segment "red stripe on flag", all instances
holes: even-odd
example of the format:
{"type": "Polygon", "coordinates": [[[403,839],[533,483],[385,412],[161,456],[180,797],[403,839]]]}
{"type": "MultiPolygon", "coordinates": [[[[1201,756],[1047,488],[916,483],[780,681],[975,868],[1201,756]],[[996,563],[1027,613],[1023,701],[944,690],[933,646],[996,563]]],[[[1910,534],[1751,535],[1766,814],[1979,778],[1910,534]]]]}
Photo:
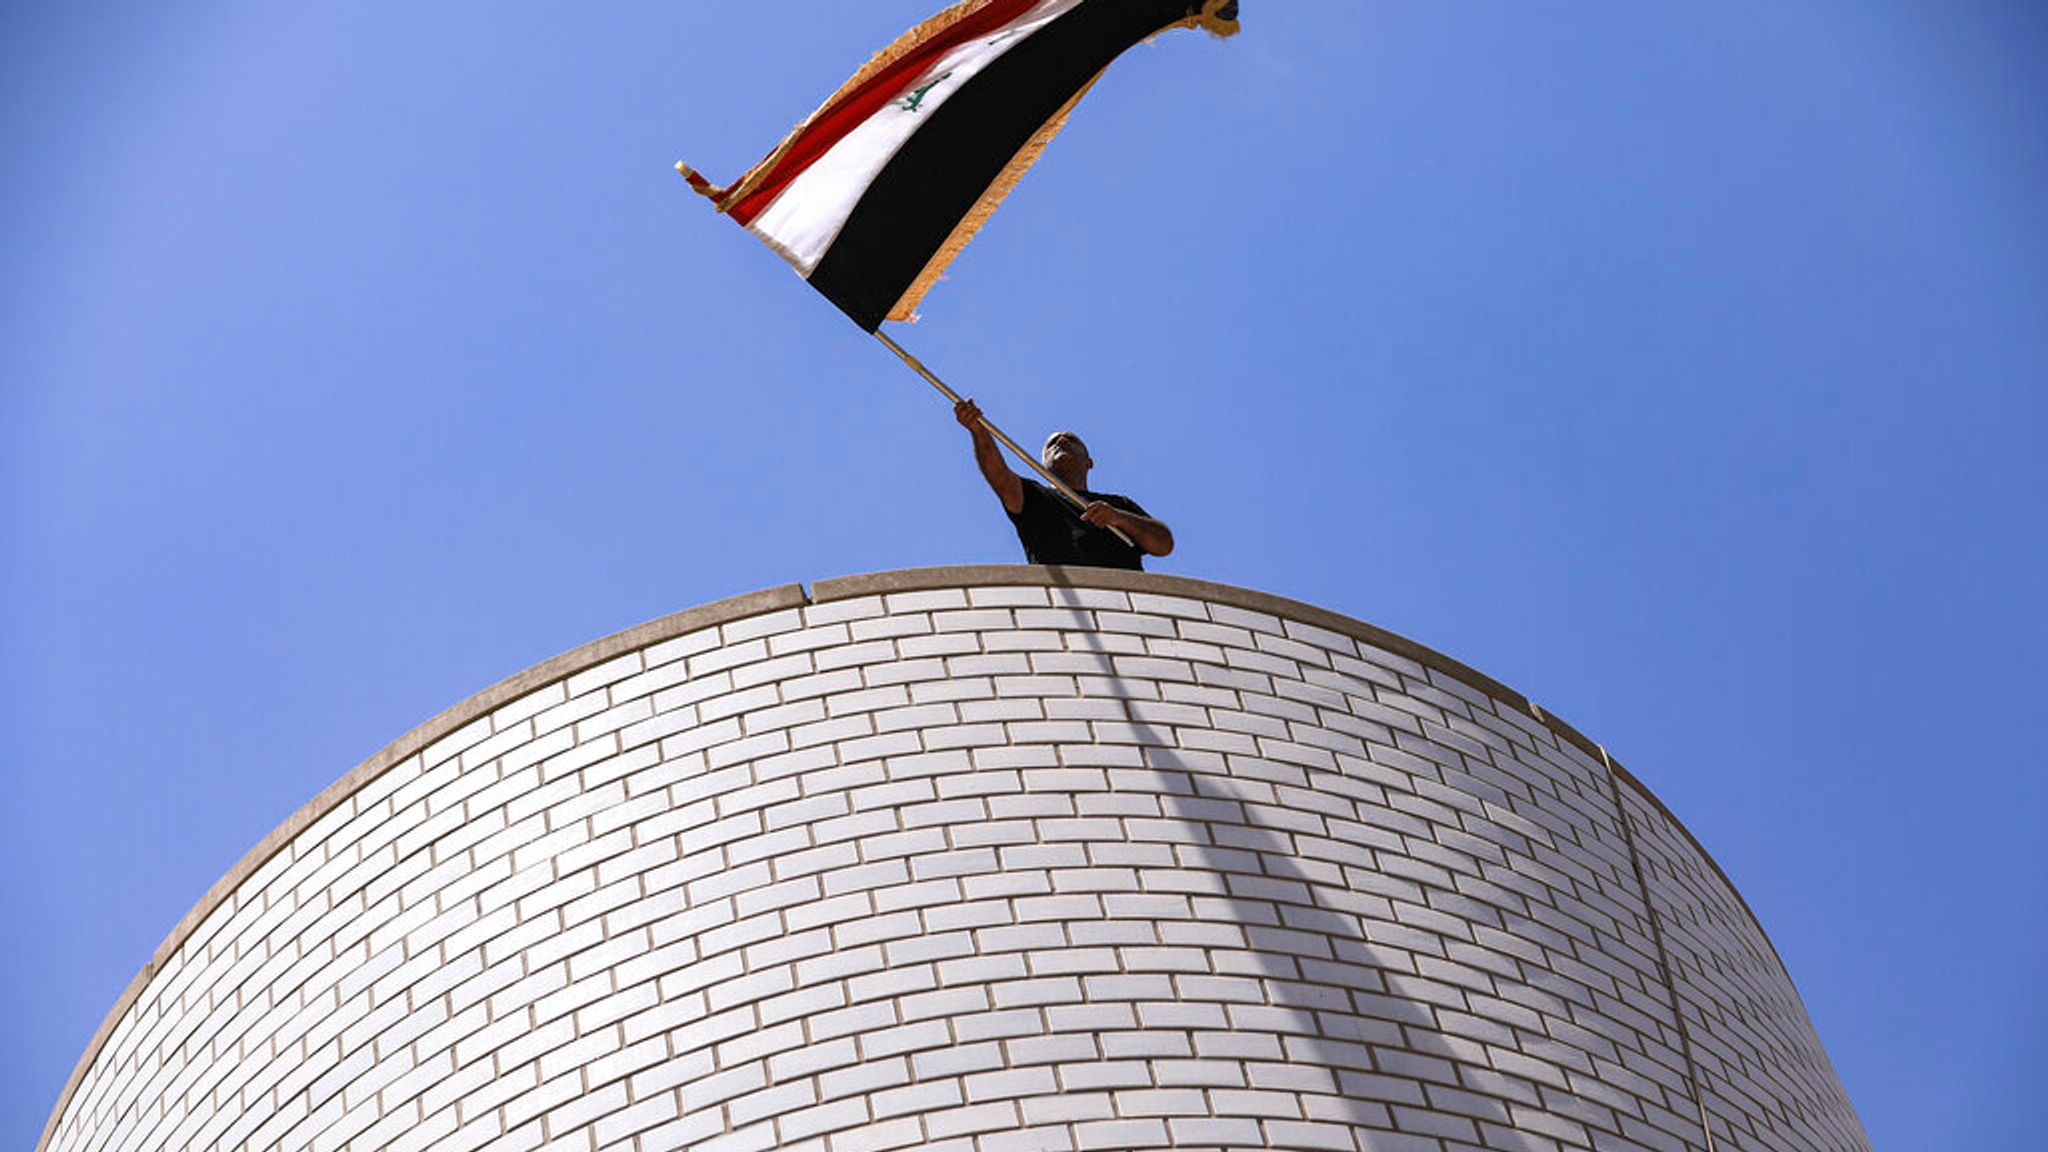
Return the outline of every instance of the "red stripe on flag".
{"type": "Polygon", "coordinates": [[[990,34],[1028,12],[1038,0],[993,0],[871,78],[834,105],[819,114],[788,147],[772,173],[728,212],[740,225],[747,225],[797,178],[853,130],[876,114],[900,93],[909,80],[926,69],[932,61],[968,41],[990,34]]]}

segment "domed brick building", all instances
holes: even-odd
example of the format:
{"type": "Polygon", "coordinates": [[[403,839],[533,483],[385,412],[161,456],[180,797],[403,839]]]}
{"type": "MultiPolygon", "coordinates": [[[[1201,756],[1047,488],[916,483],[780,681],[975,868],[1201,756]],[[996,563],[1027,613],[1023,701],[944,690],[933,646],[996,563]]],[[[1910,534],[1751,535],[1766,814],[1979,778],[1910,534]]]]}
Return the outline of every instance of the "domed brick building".
{"type": "Polygon", "coordinates": [[[1002,567],[892,573],[777,589],[690,611],[587,646],[481,693],[362,764],[267,839],[186,918],[114,1009],[60,1100],[40,1147],[68,1152],[212,1149],[793,1152],[1341,1149],[1356,1152],[1868,1152],[1868,1140],[1764,931],[1705,851],[1647,790],[1594,744],[1518,694],[1419,645],[1329,612],[1245,590],[1143,573],[1002,567]]]}

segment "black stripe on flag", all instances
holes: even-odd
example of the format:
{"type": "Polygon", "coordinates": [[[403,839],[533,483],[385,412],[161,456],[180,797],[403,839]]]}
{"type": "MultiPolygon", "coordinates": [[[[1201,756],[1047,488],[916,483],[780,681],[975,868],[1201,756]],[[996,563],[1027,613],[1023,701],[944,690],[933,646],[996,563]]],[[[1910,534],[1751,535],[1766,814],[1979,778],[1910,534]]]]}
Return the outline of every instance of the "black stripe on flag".
{"type": "Polygon", "coordinates": [[[1185,0],[1090,0],[1027,38],[940,105],[871,183],[808,281],[866,331],[875,332],[958,226],[1033,136],[1088,83],[1125,51],[1188,16],[1201,5],[1185,0]]]}

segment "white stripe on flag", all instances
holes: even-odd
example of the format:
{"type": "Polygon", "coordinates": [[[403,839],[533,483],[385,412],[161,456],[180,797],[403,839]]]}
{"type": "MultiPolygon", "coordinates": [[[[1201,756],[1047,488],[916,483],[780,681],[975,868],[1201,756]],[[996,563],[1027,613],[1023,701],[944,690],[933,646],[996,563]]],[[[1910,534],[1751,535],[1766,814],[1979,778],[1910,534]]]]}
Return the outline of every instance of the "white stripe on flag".
{"type": "Polygon", "coordinates": [[[939,59],[906,85],[899,97],[851,131],[807,169],[750,223],[749,230],[808,277],[814,272],[872,182],[918,130],[924,120],[988,66],[1031,35],[1088,0],[1044,0],[995,33],[960,46],[939,59]]]}

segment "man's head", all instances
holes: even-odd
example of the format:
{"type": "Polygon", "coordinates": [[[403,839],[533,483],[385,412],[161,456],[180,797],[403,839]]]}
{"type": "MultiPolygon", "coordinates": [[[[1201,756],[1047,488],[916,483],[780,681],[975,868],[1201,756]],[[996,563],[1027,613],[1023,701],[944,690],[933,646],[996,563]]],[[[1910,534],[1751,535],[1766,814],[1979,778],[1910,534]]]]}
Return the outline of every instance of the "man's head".
{"type": "Polygon", "coordinates": [[[1072,487],[1079,488],[1085,487],[1087,476],[1093,462],[1082,439],[1073,431],[1058,431],[1047,438],[1040,458],[1045,467],[1062,481],[1072,487]]]}

